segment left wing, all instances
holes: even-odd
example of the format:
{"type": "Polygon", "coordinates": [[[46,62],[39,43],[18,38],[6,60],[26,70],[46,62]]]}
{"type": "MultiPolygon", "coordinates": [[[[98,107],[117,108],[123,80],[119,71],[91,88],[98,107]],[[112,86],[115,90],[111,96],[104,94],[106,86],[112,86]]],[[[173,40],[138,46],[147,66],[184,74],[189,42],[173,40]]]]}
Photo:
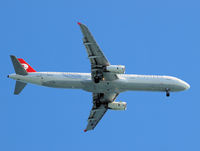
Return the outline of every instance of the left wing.
{"type": "Polygon", "coordinates": [[[105,113],[106,113],[107,109],[105,105],[103,104],[102,104],[98,107],[95,106],[97,105],[93,105],[91,112],[90,110],[90,115],[89,115],[87,128],[83,131],[87,132],[86,131],[94,129],[105,113]]]}
{"type": "Polygon", "coordinates": [[[118,95],[118,93],[111,93],[107,94],[99,93],[93,93],[93,106],[88,119],[88,124],[85,130],[84,130],[85,132],[89,130],[93,130],[96,126],[98,123],[102,118],[106,112],[108,108],[107,105],[108,107],[108,102],[111,102],[115,100],[118,95]]]}

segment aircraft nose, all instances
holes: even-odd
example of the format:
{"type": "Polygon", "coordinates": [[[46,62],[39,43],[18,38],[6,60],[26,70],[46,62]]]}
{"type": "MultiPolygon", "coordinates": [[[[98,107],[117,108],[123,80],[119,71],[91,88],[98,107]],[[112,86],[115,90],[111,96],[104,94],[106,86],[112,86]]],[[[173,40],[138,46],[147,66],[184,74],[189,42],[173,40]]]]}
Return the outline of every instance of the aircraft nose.
{"type": "Polygon", "coordinates": [[[182,83],[184,90],[186,90],[190,88],[190,85],[184,81],[182,81],[182,83]]]}

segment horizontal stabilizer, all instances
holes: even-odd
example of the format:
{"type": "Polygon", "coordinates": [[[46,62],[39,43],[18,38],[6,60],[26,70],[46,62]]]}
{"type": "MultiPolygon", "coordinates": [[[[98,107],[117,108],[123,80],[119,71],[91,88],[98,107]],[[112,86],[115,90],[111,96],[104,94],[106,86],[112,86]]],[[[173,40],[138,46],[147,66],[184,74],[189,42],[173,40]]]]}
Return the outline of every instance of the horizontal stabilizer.
{"type": "Polygon", "coordinates": [[[23,67],[16,57],[12,55],[10,55],[10,57],[12,61],[16,74],[23,75],[27,75],[28,73],[27,72],[23,67]]]}
{"type": "Polygon", "coordinates": [[[15,90],[14,89],[14,94],[17,95],[22,91],[27,84],[28,83],[20,82],[21,81],[16,81],[15,90]]]}

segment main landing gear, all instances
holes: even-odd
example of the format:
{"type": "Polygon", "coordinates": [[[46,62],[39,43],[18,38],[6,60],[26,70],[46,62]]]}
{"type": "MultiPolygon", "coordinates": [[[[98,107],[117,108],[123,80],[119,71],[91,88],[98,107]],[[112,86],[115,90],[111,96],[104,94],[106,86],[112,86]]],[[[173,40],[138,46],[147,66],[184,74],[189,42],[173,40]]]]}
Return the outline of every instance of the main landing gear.
{"type": "Polygon", "coordinates": [[[100,82],[100,78],[98,76],[94,76],[94,81],[95,83],[99,83],[100,82]]]}
{"type": "Polygon", "coordinates": [[[103,78],[103,73],[101,71],[97,70],[93,72],[93,80],[95,83],[99,83],[103,78]]]}
{"type": "Polygon", "coordinates": [[[169,97],[170,95],[169,89],[167,87],[166,92],[166,96],[169,97]]]}
{"type": "Polygon", "coordinates": [[[98,97],[94,100],[93,104],[94,103],[96,108],[100,107],[101,103],[102,104],[101,100],[104,96],[104,93],[100,93],[96,96],[98,97]]]}

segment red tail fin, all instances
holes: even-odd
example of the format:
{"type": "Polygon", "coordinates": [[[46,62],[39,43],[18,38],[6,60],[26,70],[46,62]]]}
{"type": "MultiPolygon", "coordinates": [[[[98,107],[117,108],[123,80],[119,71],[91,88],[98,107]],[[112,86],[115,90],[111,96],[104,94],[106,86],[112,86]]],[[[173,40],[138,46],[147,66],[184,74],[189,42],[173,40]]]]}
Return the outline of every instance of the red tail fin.
{"type": "Polygon", "coordinates": [[[30,65],[21,58],[18,58],[18,60],[27,72],[36,72],[30,65]]]}

